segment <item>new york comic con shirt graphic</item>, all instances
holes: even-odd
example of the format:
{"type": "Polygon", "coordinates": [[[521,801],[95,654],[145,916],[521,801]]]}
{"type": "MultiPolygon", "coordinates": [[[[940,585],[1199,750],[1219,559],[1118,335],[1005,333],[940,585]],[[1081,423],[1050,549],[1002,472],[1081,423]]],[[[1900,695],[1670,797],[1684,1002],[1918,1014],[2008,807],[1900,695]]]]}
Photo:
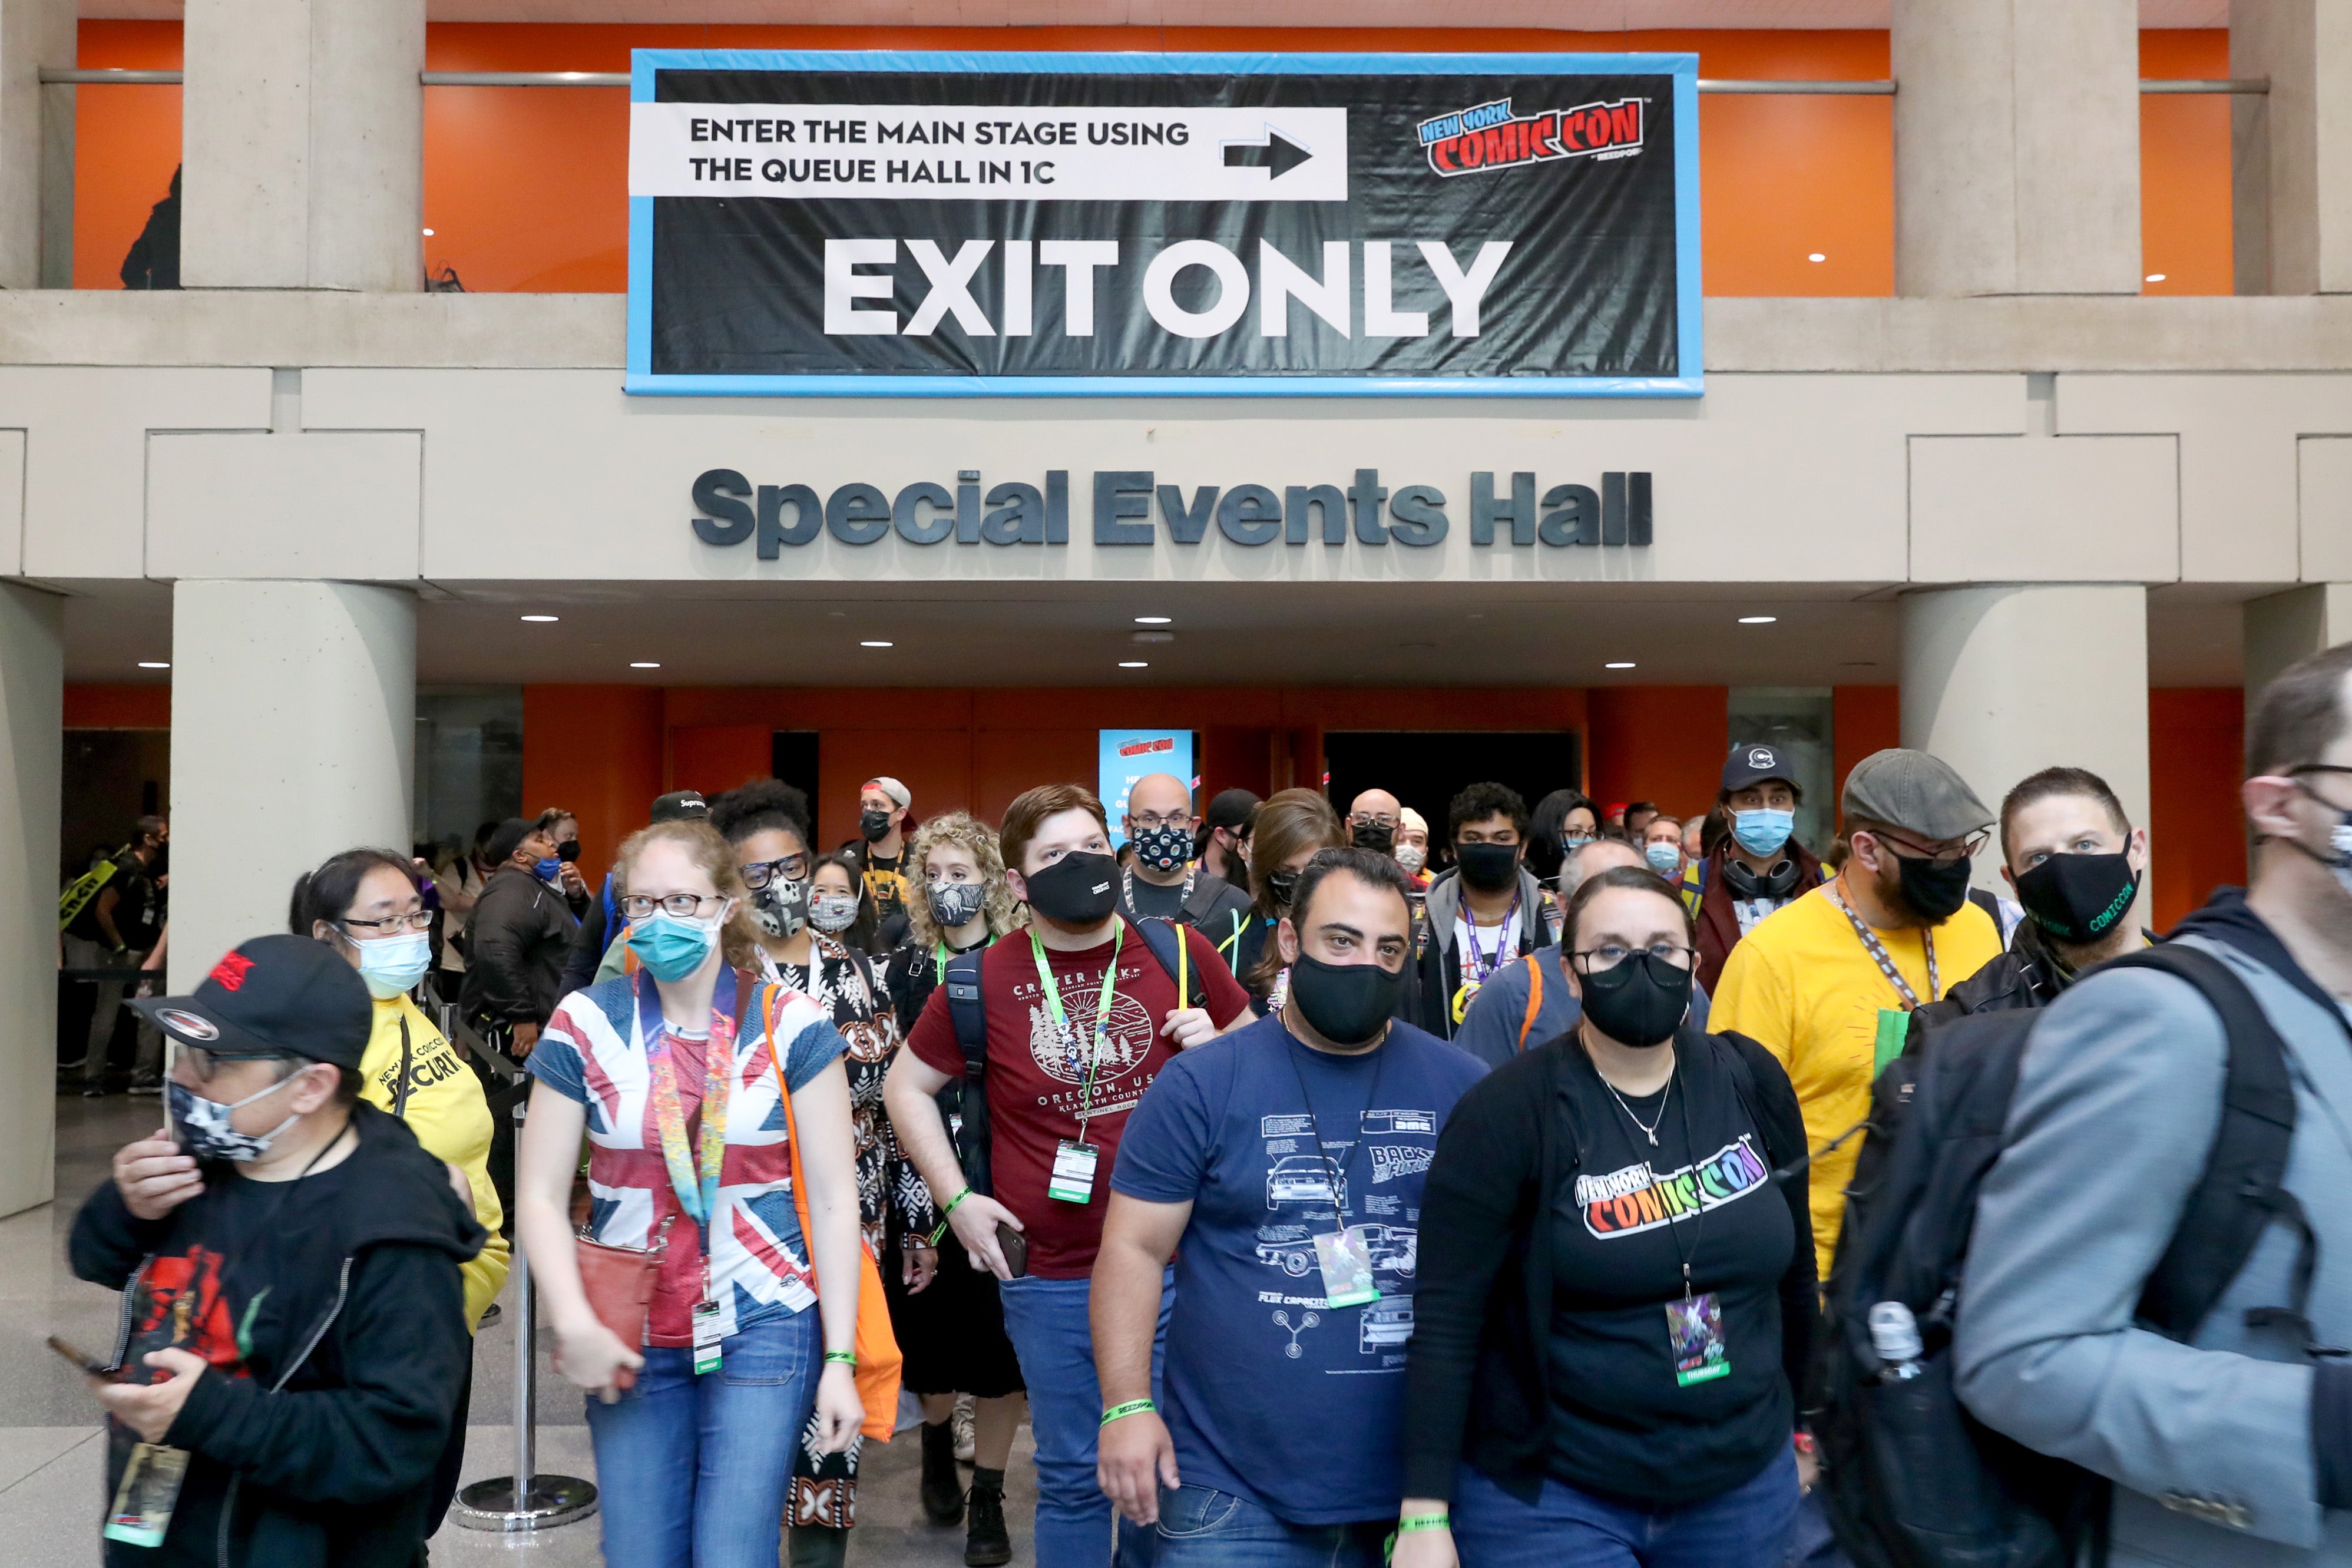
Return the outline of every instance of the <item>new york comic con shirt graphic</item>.
{"type": "Polygon", "coordinates": [[[1303,1336],[1344,1326],[1351,1316],[1359,1365],[1327,1367],[1328,1371],[1401,1370],[1413,1329],[1412,1291],[1417,1268],[1421,1183],[1433,1154],[1438,1119],[1430,1110],[1376,1107],[1362,1111],[1353,1138],[1327,1138],[1318,1157],[1312,1120],[1305,1113],[1268,1114],[1259,1123],[1265,1151],[1264,1221],[1257,1226],[1255,1256],[1270,1276],[1257,1296],[1287,1358],[1301,1358],[1303,1336]],[[1327,1301],[1315,1237],[1336,1229],[1334,1215],[1361,1236],[1378,1300],[1335,1310],[1327,1301]],[[1331,1185],[1333,1171],[1339,1173],[1337,1194],[1331,1185]]]}

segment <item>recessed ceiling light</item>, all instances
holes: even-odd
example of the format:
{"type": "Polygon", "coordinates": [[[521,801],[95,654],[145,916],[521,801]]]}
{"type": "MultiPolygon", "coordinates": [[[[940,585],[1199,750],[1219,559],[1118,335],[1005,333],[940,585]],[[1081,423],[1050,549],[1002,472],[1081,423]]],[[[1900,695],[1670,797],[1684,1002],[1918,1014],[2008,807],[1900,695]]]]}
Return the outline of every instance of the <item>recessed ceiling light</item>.
{"type": "Polygon", "coordinates": [[[1149,668],[1148,661],[1139,660],[1119,661],[1118,668],[1133,669],[1149,668]]]}
{"type": "Polygon", "coordinates": [[[1774,624],[1777,620],[1777,616],[1767,615],[1739,616],[1739,625],[1757,625],[1774,624]]]}
{"type": "Polygon", "coordinates": [[[890,640],[862,640],[859,646],[870,648],[889,648],[896,645],[890,640]]]}
{"type": "Polygon", "coordinates": [[[536,614],[521,615],[520,619],[525,622],[537,623],[554,623],[560,619],[555,615],[536,614]]]}
{"type": "Polygon", "coordinates": [[[426,237],[433,237],[436,231],[430,227],[425,227],[422,229],[422,234],[426,237]]]}
{"type": "Polygon", "coordinates": [[[1637,667],[1633,661],[1612,661],[1604,664],[1604,668],[1615,670],[1620,669],[1631,669],[1637,667]]]}
{"type": "Polygon", "coordinates": [[[629,668],[642,669],[656,669],[662,667],[657,661],[632,661],[629,668]]]}
{"type": "Polygon", "coordinates": [[[166,661],[139,661],[138,668],[144,669],[168,669],[172,666],[166,661]]]}
{"type": "Polygon", "coordinates": [[[1161,616],[1139,616],[1134,617],[1135,624],[1149,626],[1164,626],[1171,623],[1171,617],[1161,616]]]}
{"type": "Polygon", "coordinates": [[[1821,263],[1825,262],[1826,257],[1824,253],[1814,252],[1808,255],[1808,261],[1813,263],[1821,263]]]}
{"type": "Polygon", "coordinates": [[[2144,281],[2150,283],[2159,283],[2167,280],[2167,274],[2158,272],[2147,275],[2144,281]]]}

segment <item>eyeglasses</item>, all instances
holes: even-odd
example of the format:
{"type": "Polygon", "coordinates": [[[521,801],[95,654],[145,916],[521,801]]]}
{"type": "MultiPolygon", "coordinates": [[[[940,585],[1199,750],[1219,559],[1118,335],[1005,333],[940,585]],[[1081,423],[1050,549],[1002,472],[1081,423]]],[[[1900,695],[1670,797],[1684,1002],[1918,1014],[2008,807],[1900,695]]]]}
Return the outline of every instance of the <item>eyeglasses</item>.
{"type": "Polygon", "coordinates": [[[1873,830],[1871,836],[1886,844],[1891,850],[1910,851],[1907,855],[1898,855],[1898,858],[1923,859],[1937,867],[1948,867],[1963,860],[1972,859],[1990,842],[1990,835],[1988,830],[1979,829],[1965,838],[1958,847],[1936,850],[1885,831],[1873,830]]]}
{"type": "Polygon", "coordinates": [[[1150,813],[1131,814],[1131,818],[1137,828],[1142,831],[1151,831],[1165,827],[1190,830],[1194,826],[1198,817],[1188,812],[1176,812],[1166,814],[1150,813]]]}
{"type": "Polygon", "coordinates": [[[748,889],[754,891],[764,889],[779,877],[787,881],[803,880],[808,873],[809,857],[803,853],[788,855],[770,861],[742,864],[739,868],[748,889]]]}
{"type": "Polygon", "coordinates": [[[244,1061],[288,1061],[291,1059],[287,1053],[273,1051],[222,1051],[175,1041],[175,1056],[188,1063],[199,1081],[208,1084],[214,1080],[221,1064],[244,1061]]]}
{"type": "Polygon", "coordinates": [[[346,919],[338,922],[346,928],[380,936],[403,932],[425,932],[430,930],[434,911],[420,910],[375,921],[346,919]]]}
{"type": "Polygon", "coordinates": [[[686,918],[697,915],[706,903],[725,902],[723,895],[699,895],[689,893],[677,893],[657,898],[636,895],[623,896],[617,902],[621,911],[632,920],[648,917],[657,909],[674,917],[686,918]]]}
{"type": "Polygon", "coordinates": [[[1579,973],[1589,974],[1609,972],[1640,951],[1675,968],[1691,969],[1696,953],[1694,949],[1673,942],[1658,942],[1639,950],[1612,943],[1572,954],[1571,958],[1583,961],[1579,973]]]}
{"type": "Polygon", "coordinates": [[[1396,815],[1371,813],[1356,813],[1349,818],[1349,825],[1355,826],[1375,826],[1394,829],[1399,825],[1400,819],[1396,815]]]}

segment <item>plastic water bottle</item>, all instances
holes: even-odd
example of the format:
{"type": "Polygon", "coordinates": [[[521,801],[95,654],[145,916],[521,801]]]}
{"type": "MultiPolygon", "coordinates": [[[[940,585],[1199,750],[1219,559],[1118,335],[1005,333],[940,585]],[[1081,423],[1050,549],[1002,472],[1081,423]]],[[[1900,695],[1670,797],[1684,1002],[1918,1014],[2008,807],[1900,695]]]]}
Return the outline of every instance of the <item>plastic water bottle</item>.
{"type": "Polygon", "coordinates": [[[1919,1362],[1924,1348],[1913,1312],[1901,1302],[1881,1301],[1869,1308],[1867,1322],[1874,1351],[1886,1366],[1880,1375],[1883,1381],[1905,1381],[1922,1375],[1919,1362]]]}

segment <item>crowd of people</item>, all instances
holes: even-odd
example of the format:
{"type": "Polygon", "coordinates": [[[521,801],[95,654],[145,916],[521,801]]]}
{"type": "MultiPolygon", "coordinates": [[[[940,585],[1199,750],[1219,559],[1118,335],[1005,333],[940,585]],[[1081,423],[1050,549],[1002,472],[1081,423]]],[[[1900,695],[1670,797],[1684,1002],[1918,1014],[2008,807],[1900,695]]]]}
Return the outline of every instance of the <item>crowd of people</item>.
{"type": "Polygon", "coordinates": [[[1685,816],[1473,783],[1428,821],[1385,791],[1195,794],[1165,774],[1135,783],[1117,821],[1079,784],[1030,788],[992,826],[869,780],[856,841],[821,854],[804,795],[777,780],[662,796],[593,885],[568,813],[489,825],[453,865],[354,848],[301,879],[285,932],[242,943],[190,994],[132,1004],[173,1045],[163,1129],[124,1148],[73,1230],[76,1270],[125,1293],[124,1339],[96,1386],[111,1419],[110,1561],[414,1563],[455,1487],[475,1329],[521,1246],[595,1447],[606,1561],[625,1565],[838,1565],[855,1535],[861,1445],[894,1430],[899,1386],[920,1406],[921,1510],[983,1568],[1013,1555],[1003,1484],[1024,1410],[1034,1435],[1040,1567],[1781,1568],[1781,1564],[2352,1563],[2352,647],[2289,669],[2254,705],[2242,788],[2251,872],[2162,939],[2138,925],[2149,843],[2105,781],[2058,758],[1990,806],[1940,758],[1898,748],[1866,757],[1842,781],[1833,843],[1799,843],[1797,768],[1772,744],[1733,747],[1715,801],[1685,816]],[[491,1107],[528,1093],[522,1135],[501,1152],[491,1107]],[[457,1007],[457,1044],[415,1005],[432,985],[457,1007]],[[2002,894],[1971,887],[1980,851],[1997,847],[2002,894]]]}

